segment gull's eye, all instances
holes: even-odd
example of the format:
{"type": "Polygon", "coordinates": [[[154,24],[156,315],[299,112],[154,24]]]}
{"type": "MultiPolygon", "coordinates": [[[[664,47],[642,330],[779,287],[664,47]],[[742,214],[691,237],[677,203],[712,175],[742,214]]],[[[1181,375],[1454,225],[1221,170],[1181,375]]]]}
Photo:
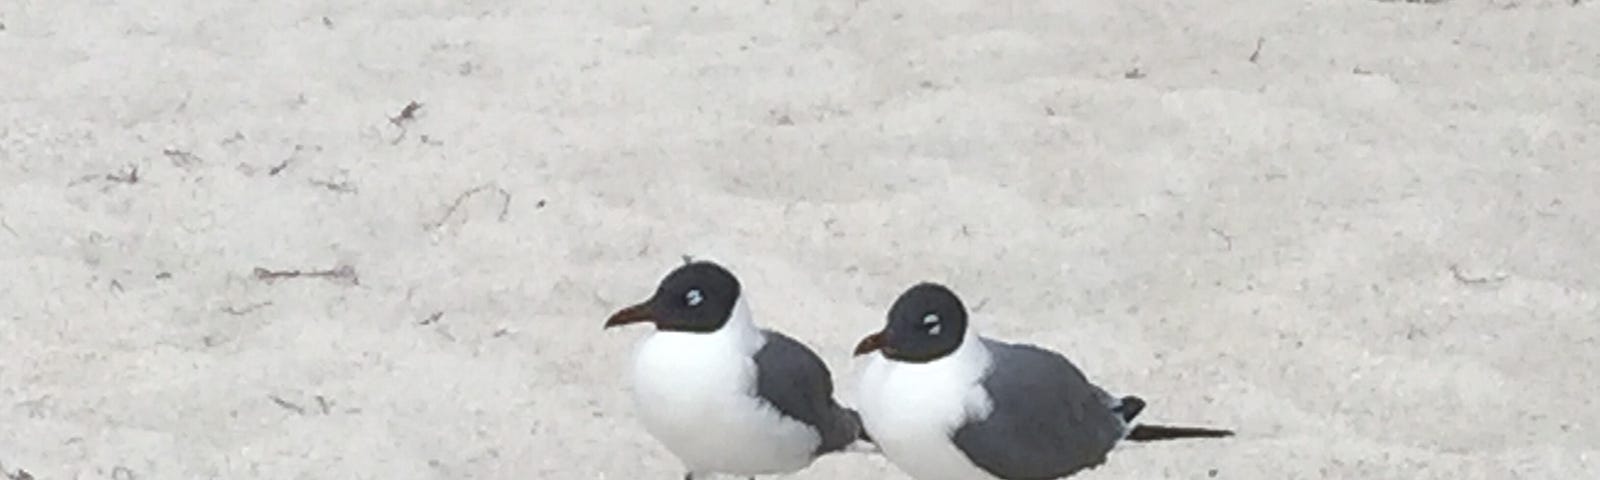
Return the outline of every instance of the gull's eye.
{"type": "Polygon", "coordinates": [[[939,316],[933,313],[928,313],[922,319],[922,324],[929,334],[937,336],[941,331],[941,326],[939,316]]]}
{"type": "Polygon", "coordinates": [[[685,303],[691,307],[698,307],[703,301],[703,295],[699,289],[692,289],[685,293],[685,303]]]}

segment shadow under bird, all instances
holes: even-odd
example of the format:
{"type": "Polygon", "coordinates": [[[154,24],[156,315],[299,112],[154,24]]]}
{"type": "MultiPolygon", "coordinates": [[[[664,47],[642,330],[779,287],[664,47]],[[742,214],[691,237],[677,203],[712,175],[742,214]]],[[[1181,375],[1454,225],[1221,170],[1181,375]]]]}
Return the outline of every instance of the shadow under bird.
{"type": "Polygon", "coordinates": [[[1030,345],[1006,343],[982,337],[969,327],[967,310],[954,292],[936,283],[921,283],[908,288],[891,306],[883,329],[864,338],[855,349],[856,356],[876,352],[860,378],[859,411],[865,427],[888,460],[917,480],[1039,480],[1063,478],[1102,465],[1117,442],[1233,436],[1230,430],[1133,424],[1146,402],[1135,396],[1115,397],[1089,381],[1077,367],[1061,354],[1030,345]]]}
{"type": "Polygon", "coordinates": [[[808,467],[818,456],[846,449],[858,439],[865,440],[857,412],[841,406],[833,397],[833,381],[828,367],[811,349],[784,334],[755,326],[738,278],[715,262],[686,260],[685,264],[665,275],[651,298],[616,312],[605,324],[606,328],[642,322],[652,323],[656,328],[642,340],[633,358],[632,377],[636,407],[644,428],[682,462],[687,471],[683,478],[689,480],[717,474],[743,476],[793,473],[808,467]]]}

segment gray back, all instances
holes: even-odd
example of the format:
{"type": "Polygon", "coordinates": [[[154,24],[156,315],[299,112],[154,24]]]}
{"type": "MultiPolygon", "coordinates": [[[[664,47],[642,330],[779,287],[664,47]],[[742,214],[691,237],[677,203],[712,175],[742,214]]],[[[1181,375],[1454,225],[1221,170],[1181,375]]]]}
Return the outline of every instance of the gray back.
{"type": "Polygon", "coordinates": [[[766,342],[753,358],[758,369],[755,395],[773,405],[781,414],[799,421],[817,430],[822,440],[814,453],[822,454],[841,450],[857,439],[861,431],[859,416],[853,411],[840,406],[833,397],[833,385],[830,372],[823,361],[811,350],[794,339],[775,331],[763,330],[766,342]]]}
{"type": "Polygon", "coordinates": [[[983,339],[993,355],[994,364],[982,384],[993,401],[993,411],[987,418],[962,425],[953,434],[953,442],[974,464],[993,475],[1010,480],[1060,478],[1104,463],[1107,454],[1124,433],[1125,423],[1111,408],[1117,404],[1105,391],[1089,382],[1080,370],[1059,354],[1029,345],[1011,344],[983,339]]]}

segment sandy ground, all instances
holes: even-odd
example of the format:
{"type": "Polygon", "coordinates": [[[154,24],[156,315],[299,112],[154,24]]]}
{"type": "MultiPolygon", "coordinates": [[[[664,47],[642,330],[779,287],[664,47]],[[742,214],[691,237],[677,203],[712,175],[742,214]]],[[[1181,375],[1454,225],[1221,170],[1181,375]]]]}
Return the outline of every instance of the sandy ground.
{"type": "MultiPolygon", "coordinates": [[[[1237,427],[1234,441],[1127,446],[1085,478],[1378,479],[1600,478],[1600,245],[1600,6],[1559,1],[1459,0],[1437,5],[1346,1],[846,1],[564,2],[375,0],[324,2],[6,0],[0,9],[0,465],[42,479],[677,479],[681,467],[635,423],[623,374],[639,330],[601,332],[610,310],[643,297],[682,254],[713,255],[743,276],[759,321],[812,343],[832,366],[848,403],[861,365],[847,354],[902,288],[921,279],[945,281],[966,296],[986,334],[1064,350],[1103,385],[1150,399],[1149,420],[1237,427]]],[[[879,457],[839,454],[792,478],[903,478],[879,457]]]]}

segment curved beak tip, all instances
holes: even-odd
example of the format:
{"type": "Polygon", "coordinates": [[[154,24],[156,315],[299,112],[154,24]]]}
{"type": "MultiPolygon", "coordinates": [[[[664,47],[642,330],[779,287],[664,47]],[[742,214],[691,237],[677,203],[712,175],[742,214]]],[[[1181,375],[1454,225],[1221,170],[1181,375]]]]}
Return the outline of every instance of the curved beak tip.
{"type": "Polygon", "coordinates": [[[880,350],[883,346],[885,340],[882,332],[877,332],[865,337],[859,342],[854,351],[855,357],[880,350]]]}
{"type": "Polygon", "coordinates": [[[646,304],[642,303],[621,309],[608,318],[602,329],[608,329],[613,327],[642,322],[653,321],[654,318],[646,304]]]}

